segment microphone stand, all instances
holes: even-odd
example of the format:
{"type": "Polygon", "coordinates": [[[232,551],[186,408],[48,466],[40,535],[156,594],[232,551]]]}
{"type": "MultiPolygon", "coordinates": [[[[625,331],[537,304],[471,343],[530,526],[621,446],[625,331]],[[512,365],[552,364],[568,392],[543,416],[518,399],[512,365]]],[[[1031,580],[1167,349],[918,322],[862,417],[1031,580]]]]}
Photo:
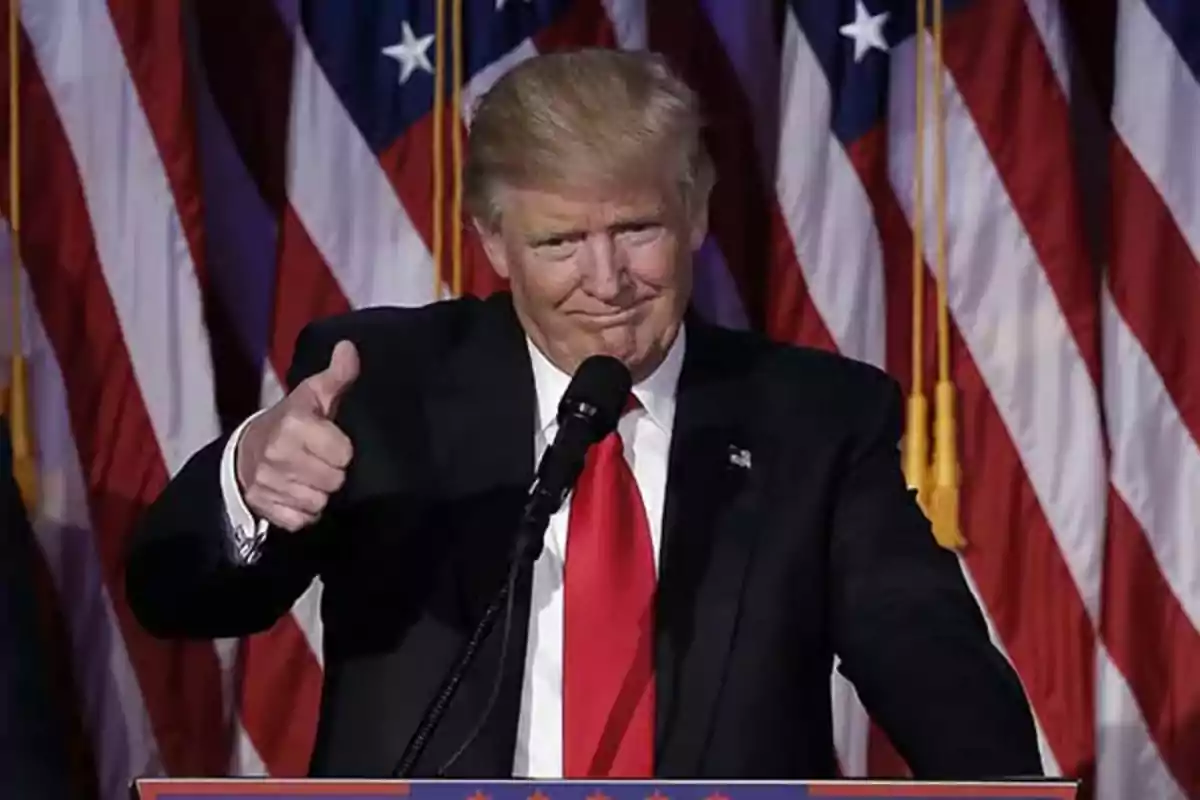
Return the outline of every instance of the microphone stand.
{"type": "Polygon", "coordinates": [[[532,489],[521,520],[507,578],[490,603],[428,709],[405,751],[392,770],[392,778],[407,778],[424,752],[432,735],[440,723],[458,690],[464,675],[474,660],[483,641],[490,631],[501,608],[506,607],[504,634],[494,688],[488,704],[477,725],[468,738],[438,772],[439,778],[477,737],[488,717],[498,694],[503,675],[516,581],[522,569],[531,566],[540,555],[544,545],[544,536],[550,517],[566,497],[566,491],[552,492],[539,480],[532,489]]]}

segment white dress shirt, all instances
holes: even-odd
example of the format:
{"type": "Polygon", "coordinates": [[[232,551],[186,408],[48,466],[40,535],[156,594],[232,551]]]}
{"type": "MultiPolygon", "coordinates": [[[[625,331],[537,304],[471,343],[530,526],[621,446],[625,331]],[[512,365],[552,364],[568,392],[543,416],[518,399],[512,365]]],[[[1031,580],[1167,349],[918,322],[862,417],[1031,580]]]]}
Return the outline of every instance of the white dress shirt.
{"type": "MultiPolygon", "coordinates": [[[[550,520],[544,548],[534,567],[524,678],[513,765],[513,776],[540,779],[562,778],[562,678],[563,576],[571,497],[550,520]]],[[[618,425],[626,455],[646,507],[657,571],[662,529],[669,451],[674,419],[676,391],[685,349],[685,332],[682,328],[663,362],[653,374],[632,388],[641,407],[624,415],[618,425]]],[[[266,521],[256,521],[245,504],[237,484],[234,455],[244,422],[230,439],[222,456],[221,483],[236,554],[242,559],[252,559],[267,529],[266,521]]],[[[536,388],[535,451],[537,460],[557,434],[557,406],[571,378],[556,367],[527,339],[536,388]]]]}

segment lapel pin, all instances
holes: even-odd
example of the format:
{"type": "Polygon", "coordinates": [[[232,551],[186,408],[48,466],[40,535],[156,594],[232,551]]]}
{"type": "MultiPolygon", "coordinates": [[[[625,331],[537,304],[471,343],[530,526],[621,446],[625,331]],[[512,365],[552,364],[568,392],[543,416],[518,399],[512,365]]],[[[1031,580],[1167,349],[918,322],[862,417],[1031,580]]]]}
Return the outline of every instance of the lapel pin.
{"type": "Polygon", "coordinates": [[[752,464],[751,452],[749,450],[730,445],[729,450],[729,463],[734,466],[748,470],[751,468],[752,464]]]}

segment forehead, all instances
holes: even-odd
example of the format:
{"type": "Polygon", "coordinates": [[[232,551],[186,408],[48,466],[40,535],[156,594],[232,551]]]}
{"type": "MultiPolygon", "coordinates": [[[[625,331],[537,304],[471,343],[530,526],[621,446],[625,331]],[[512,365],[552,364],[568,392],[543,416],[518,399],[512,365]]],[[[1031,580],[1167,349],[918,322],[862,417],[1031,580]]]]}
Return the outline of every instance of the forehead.
{"type": "Polygon", "coordinates": [[[652,183],[634,187],[556,189],[504,188],[499,194],[503,226],[514,232],[595,230],[630,221],[664,217],[673,210],[675,199],[672,192],[652,183]]]}

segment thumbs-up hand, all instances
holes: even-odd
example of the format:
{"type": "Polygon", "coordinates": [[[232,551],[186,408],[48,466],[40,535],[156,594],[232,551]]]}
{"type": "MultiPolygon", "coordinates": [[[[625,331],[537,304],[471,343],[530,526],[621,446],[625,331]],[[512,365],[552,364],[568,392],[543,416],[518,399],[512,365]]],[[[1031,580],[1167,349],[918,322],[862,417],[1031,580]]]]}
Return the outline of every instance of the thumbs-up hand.
{"type": "Polygon", "coordinates": [[[255,515],[289,531],[297,531],[315,522],[323,511],[330,495],[341,487],[354,451],[350,439],[332,422],[341,399],[357,378],[360,366],[358,353],[353,343],[343,340],[336,345],[326,368],[303,381],[286,397],[247,425],[237,446],[236,470],[245,503],[255,515]]]}

